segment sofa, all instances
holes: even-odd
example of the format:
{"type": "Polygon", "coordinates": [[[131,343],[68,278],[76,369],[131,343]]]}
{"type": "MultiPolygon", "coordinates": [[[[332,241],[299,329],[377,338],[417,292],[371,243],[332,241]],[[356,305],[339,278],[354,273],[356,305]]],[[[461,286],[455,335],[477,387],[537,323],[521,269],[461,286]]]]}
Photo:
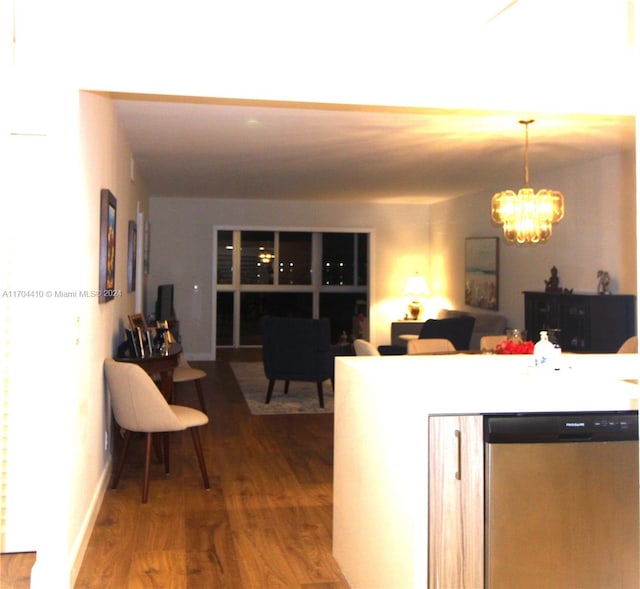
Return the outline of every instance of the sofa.
{"type": "Polygon", "coordinates": [[[507,328],[507,319],[505,316],[493,313],[445,309],[441,309],[438,313],[436,318],[439,319],[469,315],[475,317],[475,322],[470,344],[470,350],[480,350],[480,338],[487,335],[504,335],[507,328]]]}

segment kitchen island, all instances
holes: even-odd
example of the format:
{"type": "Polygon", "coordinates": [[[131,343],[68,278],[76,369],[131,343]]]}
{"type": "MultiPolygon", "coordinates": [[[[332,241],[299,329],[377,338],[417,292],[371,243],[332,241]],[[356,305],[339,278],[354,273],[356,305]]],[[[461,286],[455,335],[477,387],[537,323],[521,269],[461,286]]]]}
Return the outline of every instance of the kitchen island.
{"type": "Polygon", "coordinates": [[[531,367],[532,356],[456,355],[443,356],[340,357],[336,359],[335,404],[333,553],[352,589],[382,589],[427,588],[428,582],[429,540],[428,509],[429,469],[429,416],[476,416],[495,413],[613,411],[638,410],[640,361],[636,354],[568,355],[562,357],[560,371],[542,372],[531,367]]]}

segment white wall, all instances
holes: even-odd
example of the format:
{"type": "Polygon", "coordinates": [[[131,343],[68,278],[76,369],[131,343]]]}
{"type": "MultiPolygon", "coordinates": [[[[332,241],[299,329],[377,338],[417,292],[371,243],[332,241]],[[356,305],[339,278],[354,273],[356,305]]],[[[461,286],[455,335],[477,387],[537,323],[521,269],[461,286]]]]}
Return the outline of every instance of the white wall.
{"type": "Polygon", "coordinates": [[[429,211],[425,205],[392,205],[325,202],[315,203],[272,201],[156,197],[151,199],[151,256],[146,309],[153,309],[158,284],[175,283],[174,305],[186,354],[192,358],[211,358],[214,352],[211,339],[212,319],[211,315],[213,226],[285,228],[293,229],[372,230],[371,248],[372,294],[371,340],[383,343],[389,342],[390,322],[402,316],[406,310],[406,302],[401,298],[407,278],[418,271],[427,275],[429,259],[428,233],[429,211]],[[199,287],[196,293],[193,287],[196,283],[199,287]]]}
{"type": "Polygon", "coordinates": [[[35,296],[17,295],[6,308],[2,323],[8,336],[3,353],[3,381],[8,393],[11,429],[9,472],[5,483],[9,494],[6,535],[0,539],[2,551],[37,550],[37,558],[32,573],[31,587],[69,587],[81,560],[106,484],[111,451],[105,447],[105,432],[110,435],[111,415],[104,384],[103,359],[112,356],[121,338],[123,321],[134,308],[134,293],[127,293],[127,223],[135,219],[138,202],[147,206],[142,185],[129,182],[129,150],[110,99],[62,87],[53,92],[28,97],[24,104],[41,114],[25,128],[20,121],[29,119],[24,112],[13,120],[11,141],[12,201],[6,225],[8,272],[2,274],[2,288],[17,292],[34,292],[35,296]],[[100,188],[110,188],[117,200],[116,286],[123,294],[105,305],[79,292],[98,288],[100,188]]]}
{"type": "MultiPolygon", "coordinates": [[[[636,294],[636,249],[635,220],[636,204],[635,153],[623,153],[610,156],[585,164],[545,174],[534,174],[533,189],[547,188],[559,190],[565,195],[565,218],[553,228],[553,235],[546,243],[535,245],[509,244],[501,237],[499,244],[499,313],[507,316],[510,326],[524,328],[524,300],[522,290],[543,291],[553,265],[557,266],[562,288],[573,288],[575,292],[595,293],[597,288],[597,270],[608,270],[612,278],[612,291],[618,294],[636,294]]],[[[464,237],[481,237],[502,236],[500,227],[492,225],[489,214],[492,192],[433,205],[431,212],[431,250],[433,254],[430,283],[435,293],[451,300],[457,308],[470,308],[464,306],[464,237]]],[[[494,192],[509,188],[519,190],[519,186],[497,186],[494,192]]]]}
{"type": "MultiPolygon", "coordinates": [[[[80,384],[79,396],[71,411],[75,419],[71,448],[71,475],[69,527],[69,552],[71,568],[77,567],[92,528],[92,520],[97,514],[107,480],[113,446],[111,409],[104,381],[103,370],[104,359],[115,355],[117,346],[124,340],[124,327],[128,325],[128,316],[135,310],[135,292],[127,292],[128,222],[136,220],[137,210],[147,213],[148,201],[143,180],[138,174],[132,183],[130,171],[131,151],[110,99],[90,93],[80,92],[77,127],[79,134],[78,152],[80,216],[81,224],[68,230],[79,239],[76,247],[85,249],[79,256],[81,270],[71,283],[79,288],[96,288],[99,283],[98,263],[99,249],[100,189],[109,188],[117,200],[116,241],[116,288],[120,294],[111,301],[101,304],[95,298],[83,300],[76,310],[80,318],[79,339],[80,356],[74,374],[80,384]],[[105,448],[105,434],[108,444],[105,448]]],[[[138,239],[142,239],[142,228],[138,228],[138,239]]],[[[136,289],[144,289],[145,285],[138,283],[136,289]]],[[[78,570],[71,570],[74,577],[78,570]]]]}

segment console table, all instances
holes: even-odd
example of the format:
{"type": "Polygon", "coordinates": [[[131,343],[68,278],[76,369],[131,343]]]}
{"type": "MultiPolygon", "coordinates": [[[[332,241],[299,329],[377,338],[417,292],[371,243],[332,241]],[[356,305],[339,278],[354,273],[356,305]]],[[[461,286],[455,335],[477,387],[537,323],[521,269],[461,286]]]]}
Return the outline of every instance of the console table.
{"type": "Polygon", "coordinates": [[[167,354],[154,353],[145,357],[123,357],[115,358],[116,361],[134,363],[140,366],[151,376],[160,375],[160,382],[159,387],[168,402],[172,402],[174,390],[173,375],[173,369],[178,365],[178,358],[183,349],[178,343],[171,343],[167,354]]]}
{"type": "Polygon", "coordinates": [[[391,327],[391,345],[402,346],[408,345],[406,339],[403,339],[399,336],[406,335],[413,335],[418,336],[426,320],[401,320],[399,321],[392,322],[391,327]]]}

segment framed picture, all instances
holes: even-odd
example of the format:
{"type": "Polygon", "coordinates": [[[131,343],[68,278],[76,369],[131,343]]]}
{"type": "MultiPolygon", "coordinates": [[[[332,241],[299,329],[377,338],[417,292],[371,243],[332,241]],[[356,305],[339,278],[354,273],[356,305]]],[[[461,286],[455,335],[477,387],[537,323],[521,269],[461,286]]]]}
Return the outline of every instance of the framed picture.
{"type": "Polygon", "coordinates": [[[149,262],[150,240],[150,224],[148,220],[144,221],[143,238],[143,271],[145,275],[149,274],[149,262]]]}
{"type": "Polygon", "coordinates": [[[127,274],[127,286],[128,292],[133,292],[136,288],[136,263],[137,241],[137,227],[135,221],[129,221],[128,228],[128,251],[127,274]]]}
{"type": "Polygon", "coordinates": [[[99,302],[103,303],[115,298],[115,267],[116,245],[116,217],[117,201],[114,195],[107,189],[102,189],[101,194],[100,217],[100,249],[99,272],[99,302]]]}
{"type": "Polygon", "coordinates": [[[145,331],[148,329],[144,316],[140,313],[135,313],[137,314],[132,314],[128,316],[130,326],[132,331],[136,331],[139,328],[145,331]]]}
{"type": "Polygon", "coordinates": [[[492,237],[490,238],[466,238],[465,243],[465,304],[471,306],[491,310],[499,310],[499,297],[498,238],[492,237]]]}

